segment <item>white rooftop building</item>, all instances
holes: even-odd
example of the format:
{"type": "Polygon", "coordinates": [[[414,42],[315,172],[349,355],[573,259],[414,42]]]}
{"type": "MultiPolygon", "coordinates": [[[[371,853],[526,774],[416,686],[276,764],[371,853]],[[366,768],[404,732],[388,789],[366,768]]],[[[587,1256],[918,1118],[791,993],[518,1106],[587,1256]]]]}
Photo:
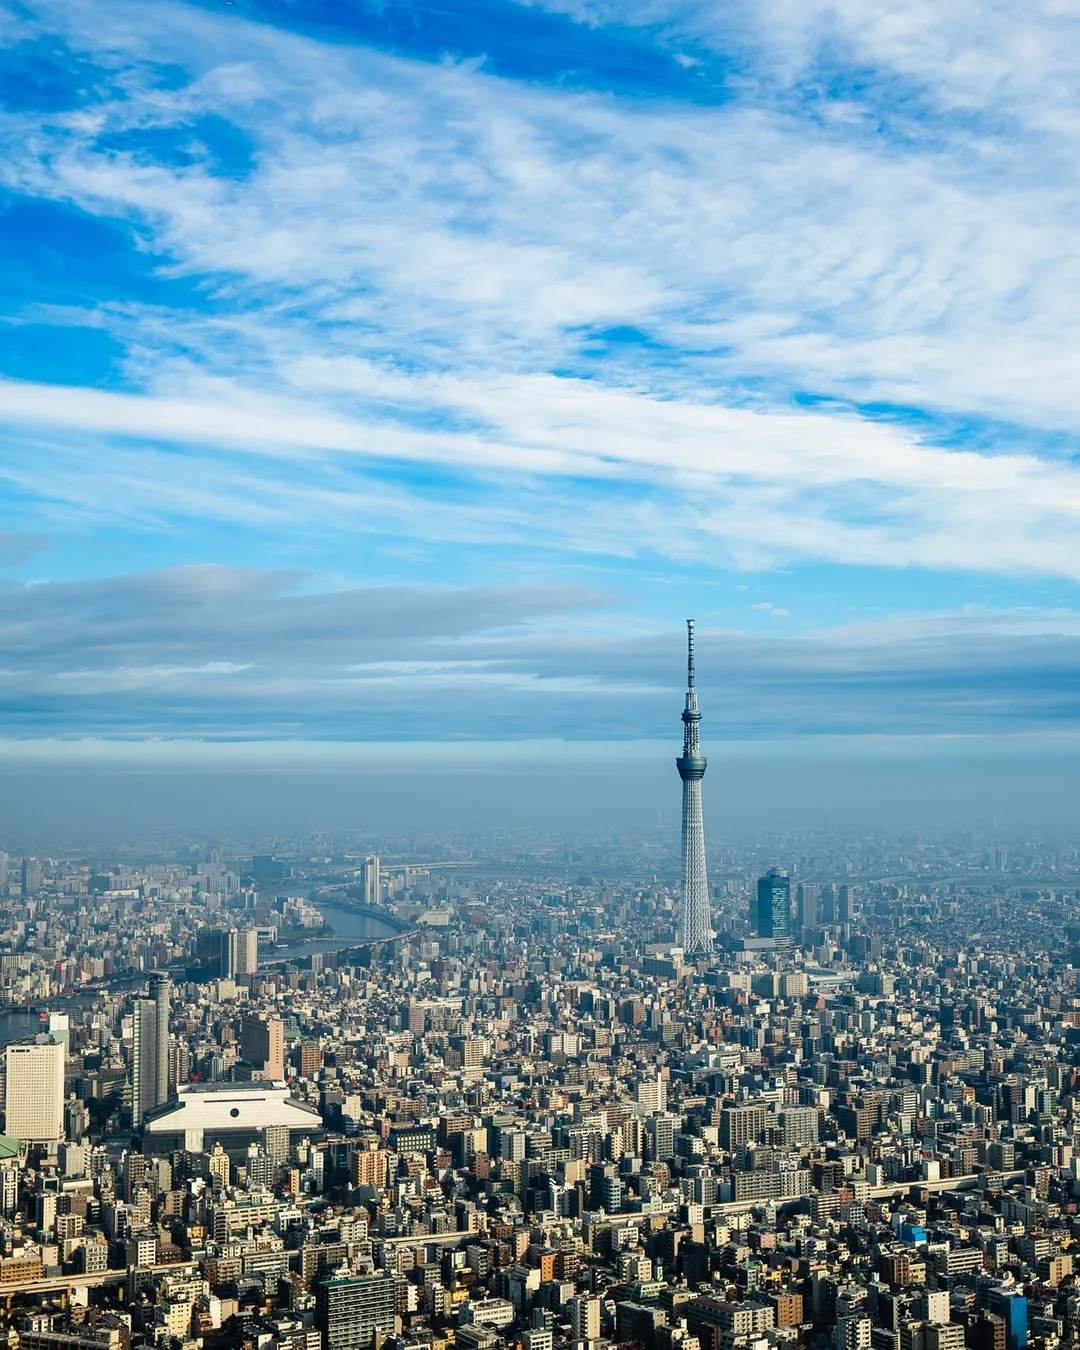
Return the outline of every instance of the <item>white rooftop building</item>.
{"type": "Polygon", "coordinates": [[[219,1142],[229,1154],[241,1159],[250,1144],[261,1140],[263,1130],[270,1126],[285,1126],[290,1130],[290,1143],[321,1133],[322,1127],[318,1112],[311,1106],[292,1097],[286,1085],[267,1081],[244,1081],[185,1085],[178,1088],[177,1099],[151,1113],[143,1128],[143,1146],[146,1153],[163,1154],[179,1148],[192,1152],[206,1152],[219,1142]]]}

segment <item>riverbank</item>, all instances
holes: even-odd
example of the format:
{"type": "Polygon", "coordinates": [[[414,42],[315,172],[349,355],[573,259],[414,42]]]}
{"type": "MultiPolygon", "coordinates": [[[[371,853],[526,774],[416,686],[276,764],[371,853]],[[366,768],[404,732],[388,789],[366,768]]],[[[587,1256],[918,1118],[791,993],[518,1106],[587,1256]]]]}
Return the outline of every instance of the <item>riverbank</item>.
{"type": "MultiPolygon", "coordinates": [[[[341,905],[312,901],[324,916],[327,927],[310,936],[300,937],[283,945],[260,953],[260,961],[267,965],[355,947],[367,942],[393,938],[401,932],[399,923],[372,912],[360,913],[341,905]]],[[[16,1007],[0,1012],[0,1047],[34,1034],[42,1027],[40,1012],[56,1011],[61,1012],[92,1004],[102,997],[100,990],[52,1000],[37,1000],[31,1007],[16,1007]]],[[[127,974],[118,978],[112,988],[136,987],[145,982],[147,976],[127,974]]],[[[182,980],[182,973],[174,977],[182,980]]]]}
{"type": "Polygon", "coordinates": [[[370,912],[361,914],[350,908],[330,902],[311,900],[312,904],[322,913],[326,922],[332,928],[329,936],[300,939],[277,948],[272,953],[267,953],[266,959],[275,963],[318,953],[336,951],[356,946],[368,941],[392,938],[401,931],[397,923],[370,912]]]}

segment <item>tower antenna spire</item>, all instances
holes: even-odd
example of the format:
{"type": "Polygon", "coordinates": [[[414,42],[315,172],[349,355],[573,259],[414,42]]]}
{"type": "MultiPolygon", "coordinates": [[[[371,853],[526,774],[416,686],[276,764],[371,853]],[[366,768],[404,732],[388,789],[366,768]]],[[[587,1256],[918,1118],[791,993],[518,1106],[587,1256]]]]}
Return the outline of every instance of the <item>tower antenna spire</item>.
{"type": "Polygon", "coordinates": [[[706,865],[701,795],[701,783],[707,767],[707,759],[700,753],[699,734],[700,715],[695,686],[695,620],[687,619],[687,688],[685,706],[682,716],[684,727],[683,754],[675,761],[683,786],[682,840],[683,846],[683,888],[682,945],[687,954],[702,955],[712,950],[713,937],[706,865]]]}

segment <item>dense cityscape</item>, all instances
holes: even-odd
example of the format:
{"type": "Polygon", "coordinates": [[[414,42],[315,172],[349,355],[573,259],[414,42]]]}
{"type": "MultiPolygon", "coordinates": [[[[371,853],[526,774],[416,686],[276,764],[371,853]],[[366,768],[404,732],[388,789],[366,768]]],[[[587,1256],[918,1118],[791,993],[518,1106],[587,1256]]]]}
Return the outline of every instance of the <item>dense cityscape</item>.
{"type": "Polygon", "coordinates": [[[607,838],[516,831],[420,840],[326,833],[291,839],[132,842],[78,857],[0,857],[0,1028],[7,1043],[0,1164],[0,1305],[10,1350],[125,1350],[138,1346],[319,1350],[593,1350],[616,1344],[659,1350],[762,1350],[798,1344],[840,1350],[1050,1350],[1075,1341],[1080,1309],[1073,1271],[1080,1157],[1075,1156],[1080,1077],[1080,852],[1075,843],[1007,834],[990,818],[961,833],[852,835],[831,826],[704,843],[692,624],[684,722],[682,832],[607,838]]]}

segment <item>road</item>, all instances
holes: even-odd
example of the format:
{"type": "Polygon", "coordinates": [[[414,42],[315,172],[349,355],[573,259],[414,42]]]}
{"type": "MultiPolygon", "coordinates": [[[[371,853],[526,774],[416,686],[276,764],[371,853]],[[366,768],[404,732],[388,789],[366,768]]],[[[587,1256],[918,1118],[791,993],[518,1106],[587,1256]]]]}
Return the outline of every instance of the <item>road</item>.
{"type": "Polygon", "coordinates": [[[98,1288],[125,1283],[128,1276],[127,1270],[109,1270],[104,1272],[51,1277],[30,1281],[18,1281],[11,1283],[0,1283],[0,1298],[9,1300],[16,1295],[34,1295],[65,1292],[69,1293],[76,1288],[98,1288]]]}

